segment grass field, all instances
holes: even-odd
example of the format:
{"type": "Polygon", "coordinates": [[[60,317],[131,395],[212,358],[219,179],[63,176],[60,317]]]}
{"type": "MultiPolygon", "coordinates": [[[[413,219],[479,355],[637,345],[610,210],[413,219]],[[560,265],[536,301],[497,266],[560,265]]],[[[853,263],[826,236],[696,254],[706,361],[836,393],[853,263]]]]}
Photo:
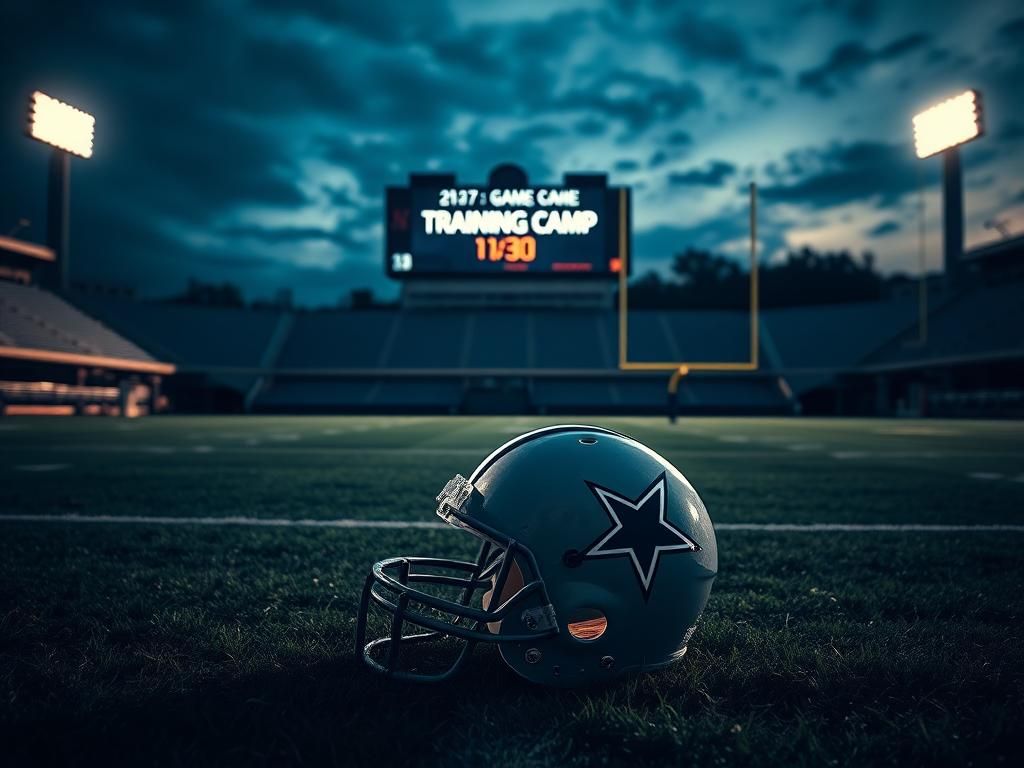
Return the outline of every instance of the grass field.
{"type": "Polygon", "coordinates": [[[1004,765],[1021,764],[1024,718],[1024,428],[1021,423],[747,419],[689,420],[673,428],[655,419],[600,419],[597,423],[635,435],[676,463],[699,490],[719,530],[720,570],[707,611],[684,659],[669,670],[582,692],[545,690],[520,681],[490,649],[480,649],[463,677],[444,686],[422,687],[386,681],[363,669],[351,647],[358,591],[372,561],[393,554],[471,554],[472,538],[453,530],[358,529],[72,521],[65,516],[433,520],[433,496],[454,472],[468,473],[498,443],[547,421],[522,418],[250,418],[0,421],[0,515],[42,515],[61,521],[0,521],[0,764],[263,765],[297,764],[388,765],[1004,765]],[[736,523],[858,523],[867,531],[735,530],[736,523]],[[1016,530],[874,530],[871,524],[1017,526],[1016,530]]]}

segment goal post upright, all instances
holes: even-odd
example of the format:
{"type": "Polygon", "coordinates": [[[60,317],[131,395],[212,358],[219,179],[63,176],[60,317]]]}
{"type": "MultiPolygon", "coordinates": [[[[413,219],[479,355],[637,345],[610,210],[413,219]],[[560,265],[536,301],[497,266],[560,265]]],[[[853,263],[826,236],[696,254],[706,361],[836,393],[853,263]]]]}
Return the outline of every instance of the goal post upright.
{"type": "Polygon", "coordinates": [[[644,362],[628,360],[628,327],[629,321],[628,298],[628,270],[629,246],[626,236],[627,203],[624,190],[620,190],[619,207],[619,254],[620,258],[618,310],[619,316],[619,369],[626,371],[678,371],[685,368],[687,373],[697,371],[753,371],[759,369],[759,287],[757,241],[757,187],[755,181],[749,184],[750,198],[749,328],[750,344],[748,359],[743,361],[662,361],[644,362]]]}

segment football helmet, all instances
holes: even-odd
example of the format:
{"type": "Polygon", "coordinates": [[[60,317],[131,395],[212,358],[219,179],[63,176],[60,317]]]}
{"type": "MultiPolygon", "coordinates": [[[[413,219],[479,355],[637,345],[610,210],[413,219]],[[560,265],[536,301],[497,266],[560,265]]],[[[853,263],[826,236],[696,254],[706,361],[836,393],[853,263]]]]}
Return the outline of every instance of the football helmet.
{"type": "Polygon", "coordinates": [[[707,601],[718,566],[716,535],[705,506],[690,483],[673,465],[642,443],[613,431],[591,426],[559,425],[528,432],[498,447],[466,478],[457,474],[437,496],[437,514],[446,522],[481,540],[476,561],[399,556],[377,562],[367,577],[361,599],[356,632],[356,648],[370,668],[400,679],[435,681],[449,678],[463,665],[477,643],[495,643],[506,664],[529,681],[561,686],[575,686],[614,678],[628,672],[658,668],[683,657],[707,601]],[[456,657],[438,672],[402,663],[409,646],[446,639],[455,641],[456,657]],[[390,634],[366,642],[368,610],[374,605],[390,615],[390,634]],[[405,635],[406,624],[419,629],[405,635]]]}

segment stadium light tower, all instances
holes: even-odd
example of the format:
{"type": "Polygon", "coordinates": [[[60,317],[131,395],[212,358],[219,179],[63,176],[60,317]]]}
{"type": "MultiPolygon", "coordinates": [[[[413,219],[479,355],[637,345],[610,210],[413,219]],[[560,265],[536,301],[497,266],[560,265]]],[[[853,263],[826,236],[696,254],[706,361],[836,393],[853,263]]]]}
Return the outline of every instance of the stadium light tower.
{"type": "Polygon", "coordinates": [[[95,118],[89,114],[36,90],[30,98],[27,133],[32,138],[53,147],[50,163],[47,217],[47,241],[57,258],[57,285],[63,291],[67,291],[69,278],[69,228],[70,158],[72,154],[84,158],[92,157],[95,118]]]}
{"type": "Polygon", "coordinates": [[[941,153],[944,158],[944,180],[943,184],[944,206],[944,267],[947,279],[954,283],[957,279],[963,253],[963,208],[962,175],[958,146],[984,135],[981,94],[974,90],[968,90],[913,116],[916,155],[922,159],[941,153]]]}

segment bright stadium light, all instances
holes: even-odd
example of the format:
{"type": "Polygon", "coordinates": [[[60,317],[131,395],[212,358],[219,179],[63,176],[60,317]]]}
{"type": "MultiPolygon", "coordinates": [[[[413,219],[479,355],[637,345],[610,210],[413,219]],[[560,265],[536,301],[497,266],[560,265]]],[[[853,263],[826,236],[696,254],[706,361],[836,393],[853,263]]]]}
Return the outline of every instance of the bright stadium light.
{"type": "Polygon", "coordinates": [[[64,292],[69,286],[70,161],[72,154],[86,159],[92,157],[95,117],[40,91],[31,94],[26,132],[29,137],[52,147],[49,177],[47,211],[47,243],[57,257],[57,263],[47,279],[64,292]]]}
{"type": "Polygon", "coordinates": [[[983,134],[983,126],[980,94],[972,89],[942,102],[914,116],[913,121],[916,153],[918,158],[926,158],[976,138],[983,134]]]}
{"type": "Polygon", "coordinates": [[[85,158],[91,157],[93,153],[93,141],[95,120],[93,116],[72,106],[36,90],[31,96],[29,118],[29,135],[33,138],[67,152],[85,158]]]}
{"type": "MultiPolygon", "coordinates": [[[[962,176],[959,146],[984,134],[981,93],[974,90],[968,90],[915,115],[913,121],[916,157],[924,159],[941,153],[943,160],[943,199],[944,267],[946,278],[951,285],[959,282],[963,249],[963,205],[962,176]]],[[[926,278],[922,267],[922,281],[926,278]]]]}

